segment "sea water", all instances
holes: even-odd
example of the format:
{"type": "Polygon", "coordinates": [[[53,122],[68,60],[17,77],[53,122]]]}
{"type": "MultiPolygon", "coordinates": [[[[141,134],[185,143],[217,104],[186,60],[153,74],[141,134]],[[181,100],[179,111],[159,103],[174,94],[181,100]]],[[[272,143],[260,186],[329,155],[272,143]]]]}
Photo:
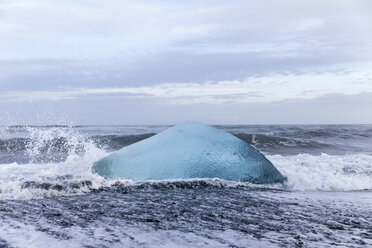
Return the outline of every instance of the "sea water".
{"type": "Polygon", "coordinates": [[[307,125],[301,126],[263,125],[258,126],[215,126],[253,145],[262,152],[288,180],[283,184],[260,185],[210,178],[137,182],[125,179],[106,179],[92,173],[91,167],[94,162],[124,147],[149,137],[170,127],[167,126],[0,126],[0,247],[57,247],[245,247],[249,246],[260,247],[367,247],[372,245],[372,125],[307,125]]]}

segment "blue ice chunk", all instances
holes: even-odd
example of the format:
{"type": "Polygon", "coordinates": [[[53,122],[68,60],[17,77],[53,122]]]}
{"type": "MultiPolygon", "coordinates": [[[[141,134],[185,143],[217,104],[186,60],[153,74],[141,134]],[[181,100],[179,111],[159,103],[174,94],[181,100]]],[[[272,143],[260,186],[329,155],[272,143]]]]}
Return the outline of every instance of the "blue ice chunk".
{"type": "Polygon", "coordinates": [[[281,174],[265,156],[252,146],[230,134],[221,130],[196,122],[186,122],[170,128],[156,135],[126,147],[94,163],[92,169],[96,173],[107,178],[122,178],[140,181],[153,179],[155,180],[201,178],[217,178],[236,181],[244,181],[254,183],[272,183],[283,182],[284,178],[281,174]]]}

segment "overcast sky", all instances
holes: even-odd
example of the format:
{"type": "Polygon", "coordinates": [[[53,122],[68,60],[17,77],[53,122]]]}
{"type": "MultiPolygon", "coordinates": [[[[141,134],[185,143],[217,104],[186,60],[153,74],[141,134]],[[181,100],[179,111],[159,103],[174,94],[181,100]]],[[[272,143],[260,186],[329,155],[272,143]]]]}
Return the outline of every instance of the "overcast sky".
{"type": "Polygon", "coordinates": [[[354,0],[303,1],[287,0],[238,1],[232,0],[175,1],[75,0],[0,0],[0,125],[23,124],[172,124],[188,120],[200,121],[211,124],[300,124],[323,123],[372,123],[372,1],[354,0]]]}

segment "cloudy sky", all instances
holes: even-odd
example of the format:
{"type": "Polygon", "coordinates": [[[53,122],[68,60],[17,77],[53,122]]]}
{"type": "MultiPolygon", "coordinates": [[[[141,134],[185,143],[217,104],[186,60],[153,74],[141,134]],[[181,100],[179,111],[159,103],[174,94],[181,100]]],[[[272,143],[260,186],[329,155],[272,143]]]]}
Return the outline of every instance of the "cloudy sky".
{"type": "Polygon", "coordinates": [[[213,0],[194,1],[96,0],[0,0],[0,124],[172,124],[187,120],[194,120],[212,124],[300,124],[323,123],[372,123],[372,1],[366,0],[300,0],[265,0],[261,1],[213,0]]]}

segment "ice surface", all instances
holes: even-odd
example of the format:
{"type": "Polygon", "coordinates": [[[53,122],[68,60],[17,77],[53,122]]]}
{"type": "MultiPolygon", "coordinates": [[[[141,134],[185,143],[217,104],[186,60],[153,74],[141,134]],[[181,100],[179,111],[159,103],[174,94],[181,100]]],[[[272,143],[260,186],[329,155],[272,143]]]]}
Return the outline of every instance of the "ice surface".
{"type": "Polygon", "coordinates": [[[179,179],[198,178],[219,178],[227,180],[252,182],[253,183],[272,183],[283,182],[284,178],[268,159],[252,146],[230,134],[212,127],[200,123],[192,122],[186,122],[170,128],[163,132],[134,144],[126,147],[94,163],[92,169],[96,173],[107,178],[121,178],[130,179],[138,181],[151,180],[179,179]]]}

